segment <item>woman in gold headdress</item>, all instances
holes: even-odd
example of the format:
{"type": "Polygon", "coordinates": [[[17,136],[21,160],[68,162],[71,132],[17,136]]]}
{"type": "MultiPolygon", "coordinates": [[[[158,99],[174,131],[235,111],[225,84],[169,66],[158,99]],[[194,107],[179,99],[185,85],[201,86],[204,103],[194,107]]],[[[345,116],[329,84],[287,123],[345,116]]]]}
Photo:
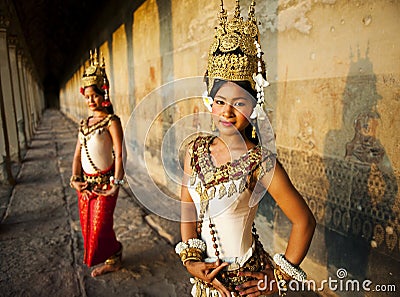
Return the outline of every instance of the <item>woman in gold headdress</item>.
{"type": "Polygon", "coordinates": [[[122,245],[116,238],[113,228],[113,215],[120,187],[123,183],[124,172],[122,158],[122,144],[123,134],[120,119],[115,115],[108,95],[109,85],[105,70],[104,59],[100,65],[96,50],[95,53],[90,55],[90,66],[86,69],[82,79],[81,92],[92,115],[81,121],[77,143],[72,166],[72,174],[69,185],[77,191],[81,226],[84,243],[84,255],[83,262],[90,267],[101,264],[92,271],[91,275],[94,277],[109,272],[116,271],[121,267],[122,245]]]}
{"type": "Polygon", "coordinates": [[[299,266],[306,255],[315,229],[315,220],[305,201],[294,187],[285,171],[276,159],[276,154],[267,146],[273,139],[265,125],[266,115],[263,108],[264,100],[263,88],[268,85],[261,50],[258,41],[258,29],[254,13],[254,0],[250,6],[248,21],[241,18],[238,0],[233,18],[229,22],[221,0],[220,26],[216,30],[215,38],[210,48],[206,77],[207,95],[204,101],[211,112],[214,125],[218,131],[217,135],[200,135],[190,143],[186,154],[184,167],[185,175],[181,192],[182,210],[181,234],[183,239],[176,247],[176,251],[190,274],[194,276],[191,280],[193,284],[192,296],[254,296],[267,295],[277,292],[283,296],[288,288],[287,281],[293,279],[302,283],[306,278],[306,274],[299,266]],[[266,188],[292,223],[292,228],[286,251],[271,258],[264,250],[256,232],[254,221],[260,197],[266,188]]]}

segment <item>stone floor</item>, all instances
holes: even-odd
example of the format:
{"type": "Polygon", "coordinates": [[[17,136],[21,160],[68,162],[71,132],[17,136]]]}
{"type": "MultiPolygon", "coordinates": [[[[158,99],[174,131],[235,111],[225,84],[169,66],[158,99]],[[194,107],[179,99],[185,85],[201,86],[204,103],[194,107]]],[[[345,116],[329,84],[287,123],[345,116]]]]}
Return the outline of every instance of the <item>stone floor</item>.
{"type": "Polygon", "coordinates": [[[189,288],[187,283],[188,275],[174,252],[173,245],[167,240],[176,241],[179,237],[179,226],[170,222],[160,222],[159,218],[145,213],[126,187],[121,192],[115,212],[115,229],[118,237],[124,246],[124,268],[119,272],[102,276],[94,279],[90,277],[90,270],[82,265],[82,239],[80,231],[76,194],[68,185],[72,158],[76,142],[77,125],[63,116],[59,111],[49,110],[44,114],[40,125],[22,163],[17,179],[17,185],[11,190],[4,185],[0,192],[2,196],[1,204],[0,247],[1,255],[0,296],[188,296],[189,288]],[[166,236],[162,237],[155,231],[160,223],[166,236]]]}
{"type": "MultiPolygon", "coordinates": [[[[71,163],[76,141],[77,125],[57,110],[46,110],[23,160],[13,188],[5,185],[0,187],[0,296],[95,296],[189,296],[190,288],[188,281],[189,276],[174,251],[174,245],[179,239],[179,224],[146,212],[126,186],[121,191],[116,208],[114,226],[118,237],[124,246],[123,269],[115,273],[105,275],[95,278],[90,277],[90,270],[82,264],[83,253],[77,205],[76,193],[68,186],[71,173],[71,163]]],[[[291,296],[317,296],[313,293],[296,293],[291,296]]]]}

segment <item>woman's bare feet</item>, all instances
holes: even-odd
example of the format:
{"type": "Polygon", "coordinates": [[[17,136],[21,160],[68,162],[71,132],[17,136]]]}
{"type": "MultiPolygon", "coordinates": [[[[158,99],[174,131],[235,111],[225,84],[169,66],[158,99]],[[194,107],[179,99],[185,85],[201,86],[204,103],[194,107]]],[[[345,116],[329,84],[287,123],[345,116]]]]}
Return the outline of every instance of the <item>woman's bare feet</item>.
{"type": "Polygon", "coordinates": [[[122,252],[123,248],[121,244],[120,245],[120,250],[116,253],[107,259],[102,265],[95,268],[92,270],[91,275],[92,277],[96,277],[110,272],[114,272],[120,269],[122,265],[122,252]]]}
{"type": "Polygon", "coordinates": [[[120,269],[121,267],[121,263],[119,262],[120,263],[110,264],[104,264],[98,267],[94,268],[91,274],[92,277],[96,277],[110,272],[114,272],[120,269]]]}

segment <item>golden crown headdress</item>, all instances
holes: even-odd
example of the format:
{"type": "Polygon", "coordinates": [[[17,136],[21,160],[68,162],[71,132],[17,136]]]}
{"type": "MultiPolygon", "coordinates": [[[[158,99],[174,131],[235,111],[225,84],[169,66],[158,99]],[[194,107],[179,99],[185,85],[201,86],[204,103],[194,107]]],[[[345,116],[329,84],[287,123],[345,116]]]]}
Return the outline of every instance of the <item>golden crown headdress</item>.
{"type": "Polygon", "coordinates": [[[81,82],[81,92],[82,94],[85,88],[91,86],[96,86],[97,88],[105,93],[105,100],[109,100],[108,99],[109,82],[106,74],[104,58],[102,55],[101,60],[101,64],[96,48],[94,52],[90,51],[90,57],[89,61],[90,65],[85,69],[81,82]]]}
{"type": "Polygon", "coordinates": [[[208,64],[206,76],[208,77],[208,93],[210,93],[214,83],[215,79],[220,79],[234,81],[248,81],[254,90],[257,90],[255,76],[259,73],[265,72],[265,65],[262,59],[262,53],[258,42],[259,32],[255,15],[255,1],[252,1],[249,8],[248,19],[244,20],[240,13],[240,7],[239,0],[236,0],[235,10],[232,19],[228,20],[227,12],[224,8],[223,0],[221,0],[221,10],[219,14],[219,25],[216,29],[214,39],[210,47],[208,57],[208,64]]]}

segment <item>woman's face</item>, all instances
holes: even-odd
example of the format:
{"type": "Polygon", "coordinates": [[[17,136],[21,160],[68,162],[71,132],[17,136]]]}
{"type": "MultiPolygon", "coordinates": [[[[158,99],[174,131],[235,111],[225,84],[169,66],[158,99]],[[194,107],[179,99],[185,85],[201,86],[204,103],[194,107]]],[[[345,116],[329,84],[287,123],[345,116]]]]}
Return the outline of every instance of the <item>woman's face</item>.
{"type": "Polygon", "coordinates": [[[212,109],[212,115],[216,126],[221,134],[233,134],[239,132],[244,132],[244,130],[249,124],[248,118],[249,118],[253,110],[255,102],[251,95],[241,87],[232,82],[227,82],[218,90],[214,98],[212,109]]]}
{"type": "Polygon", "coordinates": [[[102,107],[102,102],[104,101],[104,97],[101,95],[95,92],[94,88],[90,86],[88,87],[86,87],[84,91],[84,96],[88,105],[89,109],[92,111],[99,111],[104,109],[103,105],[102,107]]]}

